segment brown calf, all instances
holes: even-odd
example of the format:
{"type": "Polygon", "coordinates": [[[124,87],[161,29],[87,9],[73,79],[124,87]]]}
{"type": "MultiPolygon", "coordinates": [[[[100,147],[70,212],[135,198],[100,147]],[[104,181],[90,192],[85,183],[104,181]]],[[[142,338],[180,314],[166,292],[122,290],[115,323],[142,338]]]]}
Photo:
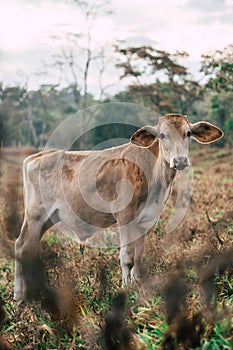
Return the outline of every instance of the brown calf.
{"type": "Polygon", "coordinates": [[[190,165],[189,154],[189,147],[190,137],[201,143],[209,143],[217,140],[223,136],[223,132],[218,128],[207,122],[199,122],[191,125],[186,116],[174,114],[169,114],[159,119],[158,125],[140,128],[132,136],[129,143],[118,147],[97,151],[76,152],[57,150],[46,151],[27,157],[24,162],[24,180],[25,216],[20,235],[15,244],[15,285],[14,298],[18,300],[24,298],[26,294],[26,285],[22,262],[27,258],[36,256],[38,249],[38,243],[47,229],[58,222],[62,222],[71,230],[76,233],[80,241],[84,241],[96,231],[118,224],[120,234],[120,258],[124,285],[133,278],[139,278],[140,264],[144,243],[144,233],[156,223],[169,196],[172,184],[176,174],[190,165]]]}

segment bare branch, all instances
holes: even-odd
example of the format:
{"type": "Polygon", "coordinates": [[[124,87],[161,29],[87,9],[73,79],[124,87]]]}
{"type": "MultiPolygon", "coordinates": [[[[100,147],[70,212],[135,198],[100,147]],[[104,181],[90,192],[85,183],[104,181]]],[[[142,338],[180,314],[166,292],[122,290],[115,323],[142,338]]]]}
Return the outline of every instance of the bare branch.
{"type": "Polygon", "coordinates": [[[208,212],[206,209],[206,214],[209,224],[210,222],[211,228],[212,228],[214,232],[216,237],[221,245],[225,244],[224,243],[223,240],[219,237],[218,230],[216,228],[216,223],[212,221],[211,220],[209,216],[208,212]]]}

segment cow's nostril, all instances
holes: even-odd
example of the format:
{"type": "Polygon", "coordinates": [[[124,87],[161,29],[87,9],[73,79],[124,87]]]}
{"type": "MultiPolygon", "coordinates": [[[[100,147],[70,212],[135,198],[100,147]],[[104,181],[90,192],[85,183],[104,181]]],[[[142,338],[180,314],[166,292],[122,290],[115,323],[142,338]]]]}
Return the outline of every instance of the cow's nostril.
{"type": "Polygon", "coordinates": [[[178,157],[174,159],[175,164],[182,163],[187,163],[188,161],[187,157],[178,157]]]}

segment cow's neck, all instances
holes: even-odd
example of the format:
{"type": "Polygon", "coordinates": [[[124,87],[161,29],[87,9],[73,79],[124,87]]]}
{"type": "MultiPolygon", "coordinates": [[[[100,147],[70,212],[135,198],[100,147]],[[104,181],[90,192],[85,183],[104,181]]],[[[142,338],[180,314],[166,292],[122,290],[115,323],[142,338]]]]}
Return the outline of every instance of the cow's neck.
{"type": "Polygon", "coordinates": [[[170,165],[168,161],[164,158],[160,143],[158,142],[156,145],[156,150],[153,150],[155,155],[156,161],[155,163],[154,182],[158,183],[162,182],[168,186],[171,185],[174,179],[176,174],[176,170],[174,168],[170,168],[170,165]]]}
{"type": "Polygon", "coordinates": [[[171,185],[174,179],[176,174],[176,170],[174,168],[170,168],[170,164],[164,159],[161,157],[162,159],[160,161],[160,167],[162,175],[165,180],[167,184],[167,185],[171,185]]]}
{"type": "Polygon", "coordinates": [[[166,202],[168,199],[171,191],[172,185],[176,172],[176,170],[169,167],[169,164],[159,157],[157,158],[155,163],[154,168],[153,180],[151,181],[148,193],[148,196],[145,208],[139,218],[143,218],[143,215],[151,218],[150,225],[153,221],[155,223],[159,218],[166,202]]]}
{"type": "Polygon", "coordinates": [[[153,183],[151,189],[151,195],[153,196],[155,200],[160,202],[162,204],[161,205],[165,203],[168,197],[171,190],[172,184],[176,174],[176,170],[170,168],[169,164],[164,158],[160,152],[159,156],[156,161],[154,174],[153,179],[153,183]]]}

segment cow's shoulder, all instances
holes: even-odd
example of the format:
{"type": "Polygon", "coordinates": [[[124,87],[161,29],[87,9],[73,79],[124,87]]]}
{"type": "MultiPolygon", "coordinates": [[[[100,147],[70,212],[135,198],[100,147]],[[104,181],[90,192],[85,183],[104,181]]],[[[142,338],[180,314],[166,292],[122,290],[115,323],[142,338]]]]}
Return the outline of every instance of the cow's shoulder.
{"type": "Polygon", "coordinates": [[[55,149],[50,149],[52,150],[47,150],[41,151],[37,153],[31,155],[26,158],[25,157],[24,164],[34,163],[37,163],[41,161],[42,160],[51,159],[51,157],[56,157],[62,153],[64,153],[64,151],[55,149]]]}
{"type": "Polygon", "coordinates": [[[48,174],[58,168],[65,156],[65,152],[61,150],[45,150],[47,151],[42,151],[26,158],[23,165],[25,175],[29,177],[31,180],[38,176],[39,172],[41,174],[45,173],[48,174]]]}

